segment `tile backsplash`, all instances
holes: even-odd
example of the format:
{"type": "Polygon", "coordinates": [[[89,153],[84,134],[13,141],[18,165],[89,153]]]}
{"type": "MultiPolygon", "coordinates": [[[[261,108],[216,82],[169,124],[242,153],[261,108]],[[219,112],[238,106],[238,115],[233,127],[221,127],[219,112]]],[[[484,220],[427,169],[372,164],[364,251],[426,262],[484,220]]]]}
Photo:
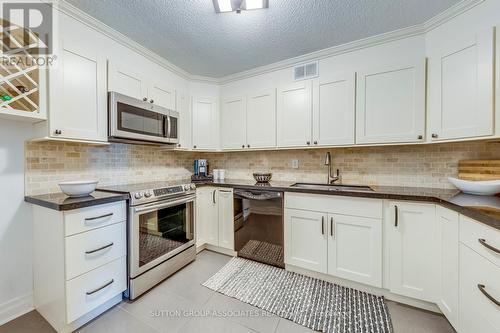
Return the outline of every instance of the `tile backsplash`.
{"type": "Polygon", "coordinates": [[[121,144],[112,144],[108,146],[91,146],[73,143],[51,142],[34,143],[29,141],[26,145],[26,193],[30,195],[58,192],[58,182],[64,180],[97,179],[103,185],[144,182],[148,181],[182,179],[189,178],[192,172],[193,159],[198,158],[208,159],[210,168],[225,168],[227,178],[251,179],[253,171],[272,171],[274,180],[322,182],[326,181],[327,168],[324,164],[325,153],[329,150],[332,154],[333,169],[341,169],[342,183],[351,184],[411,186],[443,188],[454,188],[447,181],[447,177],[457,175],[458,161],[464,159],[500,159],[500,143],[494,142],[476,141],[471,142],[416,145],[289,150],[217,153],[183,152],[172,151],[150,146],[140,146],[121,144]],[[292,168],[293,159],[299,160],[299,169],[292,168]]]}

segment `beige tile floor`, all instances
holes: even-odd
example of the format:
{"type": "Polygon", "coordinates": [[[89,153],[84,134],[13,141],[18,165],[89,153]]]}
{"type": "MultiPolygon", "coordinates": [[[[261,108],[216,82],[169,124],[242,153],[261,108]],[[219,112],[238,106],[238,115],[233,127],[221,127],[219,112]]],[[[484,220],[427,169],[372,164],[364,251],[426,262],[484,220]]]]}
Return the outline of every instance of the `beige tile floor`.
{"type": "MultiPolygon", "coordinates": [[[[247,332],[275,333],[314,332],[290,321],[275,316],[240,301],[209,290],[200,285],[222,267],[231,258],[226,256],[203,250],[198,256],[197,260],[174,275],[133,303],[123,302],[80,329],[80,333],[125,333],[192,332],[243,333],[247,332]],[[207,309],[211,315],[205,316],[207,309]]],[[[388,302],[394,328],[396,333],[454,333],[453,329],[443,316],[409,307],[393,302],[388,302]]],[[[0,333],[53,333],[53,329],[35,310],[0,327],[0,333]]]]}

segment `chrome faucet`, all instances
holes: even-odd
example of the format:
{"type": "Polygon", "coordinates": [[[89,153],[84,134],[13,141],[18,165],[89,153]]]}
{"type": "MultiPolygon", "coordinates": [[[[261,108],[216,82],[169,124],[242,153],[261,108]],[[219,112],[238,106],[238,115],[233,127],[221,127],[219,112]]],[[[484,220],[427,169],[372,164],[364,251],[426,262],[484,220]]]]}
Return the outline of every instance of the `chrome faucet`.
{"type": "Polygon", "coordinates": [[[330,151],[326,153],[325,161],[325,165],[329,166],[328,167],[328,175],[327,182],[328,184],[332,184],[335,182],[340,180],[340,172],[338,168],[336,171],[336,175],[332,175],[332,164],[330,151]]]}

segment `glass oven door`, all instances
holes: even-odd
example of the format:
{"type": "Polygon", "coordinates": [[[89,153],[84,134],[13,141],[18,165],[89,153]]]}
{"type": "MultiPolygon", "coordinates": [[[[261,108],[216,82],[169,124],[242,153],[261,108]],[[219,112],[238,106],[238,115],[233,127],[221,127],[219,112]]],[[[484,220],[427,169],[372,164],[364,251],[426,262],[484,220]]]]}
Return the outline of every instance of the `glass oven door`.
{"type": "Polygon", "coordinates": [[[189,197],[161,203],[154,203],[142,206],[132,208],[133,224],[130,237],[131,241],[130,247],[131,251],[130,256],[131,277],[134,277],[146,271],[194,244],[194,195],[189,197]]]}

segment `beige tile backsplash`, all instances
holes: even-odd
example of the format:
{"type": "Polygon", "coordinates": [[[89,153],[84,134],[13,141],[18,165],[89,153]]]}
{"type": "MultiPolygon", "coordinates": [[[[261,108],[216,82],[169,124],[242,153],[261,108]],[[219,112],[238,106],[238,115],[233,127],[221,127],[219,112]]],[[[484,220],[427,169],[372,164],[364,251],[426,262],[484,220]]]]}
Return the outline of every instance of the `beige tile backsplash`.
{"type": "Polygon", "coordinates": [[[447,177],[456,176],[458,161],[462,159],[500,159],[500,143],[480,141],[472,142],[417,145],[290,150],[219,153],[176,152],[155,147],[118,144],[112,144],[108,146],[91,146],[72,143],[50,142],[37,143],[31,142],[26,144],[26,193],[30,195],[58,192],[58,182],[64,180],[97,179],[103,185],[144,182],[148,181],[182,179],[190,177],[194,158],[207,158],[211,168],[225,168],[227,178],[251,179],[253,171],[272,171],[274,180],[326,182],[327,167],[323,164],[326,151],[332,152],[333,167],[341,170],[343,184],[352,184],[414,186],[441,188],[453,188],[447,181],[447,177]],[[299,169],[292,169],[292,159],[299,159],[299,169]]]}

